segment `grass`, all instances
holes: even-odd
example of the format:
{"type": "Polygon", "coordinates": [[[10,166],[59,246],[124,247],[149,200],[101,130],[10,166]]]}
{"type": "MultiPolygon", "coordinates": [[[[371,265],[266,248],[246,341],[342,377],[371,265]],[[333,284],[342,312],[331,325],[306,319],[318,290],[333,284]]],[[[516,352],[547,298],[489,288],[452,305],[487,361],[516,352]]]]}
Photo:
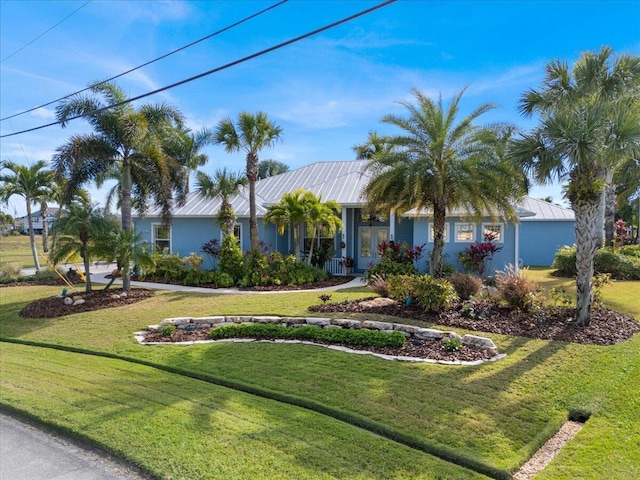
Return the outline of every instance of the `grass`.
{"type": "MultiPolygon", "coordinates": [[[[0,236],[0,264],[9,263],[15,263],[23,268],[34,267],[34,263],[29,240],[29,237],[24,235],[19,235],[17,236],[0,236]]],[[[41,253],[42,243],[41,236],[36,236],[36,245],[39,253],[41,253]]]]}
{"type": "MultiPolygon", "coordinates": [[[[382,425],[443,453],[449,453],[502,470],[514,471],[574,410],[592,414],[586,426],[538,478],[640,478],[640,404],[636,393],[640,380],[640,336],[609,348],[489,335],[508,356],[504,360],[475,367],[458,367],[396,363],[303,345],[245,344],[142,347],[133,342],[132,332],[168,316],[231,314],[305,315],[307,306],[320,303],[316,293],[296,293],[273,295],[201,295],[166,291],[142,303],[121,308],[51,319],[31,320],[18,318],[17,311],[32,299],[60,293],[51,287],[3,288],[0,336],[107,352],[211,376],[253,388],[289,395],[382,425]]],[[[77,361],[77,354],[55,352],[55,367],[73,372],[78,364],[86,365],[85,379],[64,395],[53,389],[54,400],[42,394],[54,377],[62,392],[71,384],[62,373],[48,374],[48,360],[38,361],[44,349],[2,343],[1,402],[19,407],[40,418],[55,418],[62,426],[85,435],[165,478],[199,478],[196,467],[212,475],[215,462],[234,462],[231,458],[196,459],[159,453],[140,421],[135,421],[138,409],[153,417],[154,432],[166,440],[162,446],[170,451],[188,449],[218,434],[213,425],[193,434],[194,440],[172,433],[177,426],[196,422],[201,407],[187,408],[185,414],[163,405],[153,393],[151,405],[137,406],[137,392],[129,395],[100,383],[102,369],[113,371],[113,384],[128,384],[132,364],[101,358],[77,361]],[[109,411],[85,421],[83,410],[64,409],[76,397],[85,399],[84,405],[100,409],[102,400],[117,403],[126,421],[109,411]],[[102,431],[117,428],[120,420],[133,423],[127,435],[144,439],[135,448],[102,431]],[[30,366],[28,378],[22,378],[23,366],[30,366]]],[[[384,451],[394,452],[379,462],[357,450],[372,434],[322,416],[330,424],[317,436],[309,437],[305,426],[298,424],[283,427],[294,438],[305,438],[330,453],[324,456],[312,450],[309,456],[298,456],[294,464],[267,448],[264,455],[240,456],[236,468],[260,468],[266,478],[287,464],[282,478],[467,478],[448,464],[415,450],[402,454],[407,447],[376,437],[384,451]],[[341,434],[343,427],[350,431],[347,442],[335,441],[341,434]],[[422,467],[414,470],[406,457],[422,467]]],[[[605,300],[619,305],[617,309],[640,317],[634,291],[639,291],[640,282],[617,282],[603,291],[605,300]]],[[[258,418],[303,418],[312,412],[251,396],[250,404],[256,401],[271,413],[259,413],[258,418]]],[[[200,388],[213,395],[220,387],[198,387],[199,381],[180,377],[179,391],[191,392],[182,400],[208,406],[211,400],[199,401],[200,388]]],[[[239,415],[252,425],[254,412],[247,413],[241,401],[216,404],[226,415],[239,415]]],[[[144,367],[149,389],[156,388],[161,399],[166,373],[144,367]]],[[[540,283],[555,285],[566,280],[549,277],[549,271],[531,270],[527,273],[540,283]]],[[[333,293],[332,302],[371,295],[365,289],[333,293]]],[[[255,435],[276,446],[289,440],[260,428],[255,435]]],[[[245,434],[236,432],[225,438],[231,449],[237,448],[245,434]]],[[[219,449],[204,448],[213,458],[219,449]]],[[[236,398],[247,395],[225,389],[236,398]]],[[[279,451],[291,453],[287,445],[279,451]]]]}

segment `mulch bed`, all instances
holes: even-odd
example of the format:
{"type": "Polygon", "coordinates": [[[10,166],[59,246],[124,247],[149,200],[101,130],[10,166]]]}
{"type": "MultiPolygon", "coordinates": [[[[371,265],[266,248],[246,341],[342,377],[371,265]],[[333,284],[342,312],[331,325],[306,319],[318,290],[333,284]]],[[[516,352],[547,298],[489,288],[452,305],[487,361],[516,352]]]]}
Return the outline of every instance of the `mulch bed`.
{"type": "Polygon", "coordinates": [[[123,293],[122,289],[96,290],[88,293],[82,292],[74,292],[73,297],[77,299],[81,298],[85,300],[85,303],[73,306],[65,304],[62,298],[56,296],[35,300],[23,308],[18,314],[24,318],[53,318],[78,313],[108,308],[112,308],[132,304],[141,301],[154,295],[152,290],[136,288],[131,288],[126,297],[116,298],[110,298],[114,295],[120,295],[123,293]]]}
{"type": "MultiPolygon", "coordinates": [[[[486,349],[474,348],[463,345],[460,350],[453,352],[449,352],[445,350],[441,341],[435,340],[430,341],[428,340],[420,341],[415,343],[408,339],[402,347],[368,347],[348,345],[341,345],[354,350],[360,350],[394,356],[403,356],[428,359],[442,361],[473,361],[490,359],[496,355],[486,349]]],[[[180,329],[175,330],[170,336],[163,336],[159,333],[153,332],[146,335],[145,342],[158,342],[169,343],[184,342],[202,340],[209,340],[208,335],[211,329],[205,328],[192,331],[188,331],[180,329]]],[[[325,342],[317,341],[313,343],[326,344],[325,342]]]]}
{"type": "Polygon", "coordinates": [[[476,331],[584,344],[611,345],[624,341],[640,331],[640,323],[631,316],[603,308],[596,308],[592,310],[590,326],[585,327],[577,326],[575,322],[575,308],[559,308],[545,309],[532,313],[527,313],[504,307],[494,310],[492,315],[486,319],[473,319],[463,317],[459,310],[455,309],[439,313],[427,313],[414,306],[406,308],[398,303],[384,306],[367,306],[365,300],[320,305],[308,307],[310,311],[321,313],[364,313],[389,315],[416,320],[428,325],[437,325],[461,328],[476,331]]]}

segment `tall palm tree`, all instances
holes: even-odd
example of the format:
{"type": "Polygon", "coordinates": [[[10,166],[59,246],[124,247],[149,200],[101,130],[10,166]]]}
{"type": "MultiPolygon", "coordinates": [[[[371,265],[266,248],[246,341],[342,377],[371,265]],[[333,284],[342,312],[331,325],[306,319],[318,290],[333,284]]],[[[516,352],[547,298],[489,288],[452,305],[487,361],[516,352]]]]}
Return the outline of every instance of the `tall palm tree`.
{"type": "Polygon", "coordinates": [[[90,262],[94,253],[93,247],[100,238],[105,236],[118,227],[117,221],[104,216],[102,212],[94,205],[87,203],[73,202],[68,205],[68,212],[54,221],[52,228],[52,247],[50,257],[54,263],[73,261],[74,257],[78,256],[82,259],[85,273],[85,292],[91,292],[92,288],[90,277],[90,262]]]}
{"type": "Polygon", "coordinates": [[[274,223],[277,227],[278,232],[281,236],[288,226],[293,234],[294,246],[294,254],[296,259],[300,260],[300,226],[307,221],[307,217],[308,203],[309,197],[305,194],[309,193],[302,189],[298,189],[293,192],[285,193],[277,204],[269,205],[263,221],[274,223]]]}
{"type": "Polygon", "coordinates": [[[164,147],[165,152],[177,161],[182,167],[186,175],[187,182],[186,189],[187,194],[190,190],[190,186],[189,177],[191,172],[195,172],[198,168],[204,166],[208,161],[208,155],[202,152],[202,148],[214,142],[213,134],[209,129],[203,128],[195,132],[182,128],[184,129],[176,129],[173,135],[167,135],[164,147]]]}
{"type": "MultiPolygon", "coordinates": [[[[168,221],[173,203],[183,204],[186,194],[186,176],[181,164],[163,150],[166,137],[176,129],[183,128],[183,117],[176,109],[165,104],[145,104],[135,109],[128,103],[112,108],[106,108],[127,100],[124,91],[113,83],[91,85],[89,95],[77,95],[64,100],[56,108],[57,117],[64,129],[71,118],[82,115],[93,129],[93,133],[73,135],[66,144],[58,148],[53,158],[56,171],[68,180],[69,193],[77,187],[101,178],[106,173],[116,175],[120,191],[121,215],[121,225],[124,230],[132,229],[132,197],[136,201],[135,206],[143,215],[151,202],[161,207],[164,219],[168,221]]],[[[123,289],[130,290],[129,265],[123,264],[123,289]]]]}
{"type": "Polygon", "coordinates": [[[232,236],[236,219],[236,215],[230,202],[230,198],[238,193],[242,187],[247,185],[247,179],[245,175],[241,173],[233,173],[224,168],[215,170],[213,177],[201,171],[196,172],[196,191],[206,198],[221,198],[221,206],[217,216],[219,225],[223,233],[223,237],[232,236]]]}
{"type": "Polygon", "coordinates": [[[329,237],[333,237],[342,226],[342,222],[337,212],[341,211],[341,206],[336,202],[331,200],[323,202],[321,195],[315,196],[311,191],[304,194],[306,207],[306,219],[307,229],[310,234],[311,240],[307,261],[310,265],[312,261],[316,238],[319,246],[322,236],[329,237]]]}
{"type": "MultiPolygon", "coordinates": [[[[16,195],[24,198],[26,205],[30,243],[34,264],[37,272],[40,272],[40,264],[36,246],[32,215],[32,203],[39,202],[43,198],[48,198],[54,183],[54,172],[45,168],[47,165],[45,161],[41,160],[29,166],[20,165],[11,161],[5,161],[0,164],[0,170],[7,170],[11,173],[5,173],[0,176],[0,199],[5,202],[12,196],[16,195]]],[[[46,217],[42,220],[46,222],[46,217]]]]}
{"type": "Polygon", "coordinates": [[[258,153],[265,148],[273,146],[280,138],[282,131],[281,127],[270,121],[266,113],[260,112],[253,114],[241,111],[236,122],[229,118],[220,121],[214,133],[216,143],[224,146],[225,150],[230,153],[242,151],[246,152],[246,174],[249,184],[250,222],[250,237],[252,250],[259,251],[259,244],[255,186],[258,179],[258,153]]]}
{"type": "Polygon", "coordinates": [[[521,112],[527,116],[538,114],[540,121],[537,127],[514,142],[513,155],[533,176],[538,183],[546,183],[557,179],[569,181],[564,191],[576,216],[577,324],[583,326],[589,325],[593,298],[592,281],[595,254],[602,238],[601,201],[603,192],[612,172],[625,160],[640,157],[640,100],[636,97],[624,95],[629,75],[629,65],[635,64],[623,56],[614,60],[611,49],[604,47],[599,54],[585,52],[571,69],[565,62],[553,61],[547,65],[545,78],[540,89],[527,91],[520,101],[521,112]],[[623,101],[616,97],[615,91],[620,91],[623,101]]]}
{"type": "MultiPolygon", "coordinates": [[[[412,209],[428,209],[434,217],[434,246],[430,255],[430,275],[442,277],[444,262],[443,254],[446,213],[455,208],[465,209],[470,217],[501,216],[507,220],[514,220],[516,216],[513,204],[525,191],[524,175],[506,160],[504,153],[512,127],[500,125],[489,127],[476,126],[474,122],[480,116],[495,107],[490,104],[483,104],[461,120],[457,119],[460,100],[466,88],[456,94],[445,111],[441,96],[437,102],[413,88],[414,103],[400,102],[408,111],[408,116],[388,115],[381,120],[402,130],[400,134],[375,138],[378,146],[371,154],[367,167],[372,176],[365,189],[369,205],[379,211],[384,209],[402,213],[412,209]]],[[[362,149],[356,148],[356,152],[367,151],[366,144],[362,149]]],[[[368,143],[373,144],[370,133],[368,143]]]]}

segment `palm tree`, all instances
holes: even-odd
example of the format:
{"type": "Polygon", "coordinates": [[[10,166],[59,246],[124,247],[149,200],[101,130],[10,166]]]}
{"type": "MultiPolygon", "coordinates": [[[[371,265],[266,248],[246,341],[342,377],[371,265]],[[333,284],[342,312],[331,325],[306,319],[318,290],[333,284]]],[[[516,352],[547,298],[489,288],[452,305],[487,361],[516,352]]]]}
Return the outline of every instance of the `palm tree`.
{"type": "Polygon", "coordinates": [[[212,199],[217,198],[221,198],[221,206],[217,216],[219,225],[223,233],[223,237],[232,236],[236,219],[236,215],[230,202],[230,197],[237,195],[242,187],[247,185],[247,178],[241,173],[233,173],[224,168],[222,169],[217,169],[212,177],[201,171],[196,172],[196,191],[206,198],[212,199]]]}
{"type": "Polygon", "coordinates": [[[307,219],[308,202],[309,198],[306,191],[302,189],[298,189],[293,192],[283,194],[280,200],[277,204],[269,205],[263,221],[276,224],[278,232],[281,236],[284,232],[286,227],[289,227],[293,234],[294,246],[294,255],[298,261],[300,258],[300,227],[307,219]]]}
{"type": "MultiPolygon", "coordinates": [[[[323,203],[321,195],[315,196],[311,191],[304,194],[306,207],[306,219],[307,229],[310,234],[311,240],[307,261],[311,265],[314,251],[316,237],[319,245],[322,237],[333,237],[338,230],[342,227],[342,221],[338,216],[337,212],[341,211],[341,206],[337,202],[330,200],[323,203]]],[[[319,264],[318,267],[323,267],[319,264]]]]}
{"type": "Polygon", "coordinates": [[[68,212],[54,221],[52,228],[52,250],[50,256],[54,264],[72,261],[78,255],[82,258],[85,274],[86,292],[91,292],[92,288],[90,277],[90,262],[94,253],[93,247],[98,239],[106,236],[113,230],[118,228],[117,222],[104,216],[102,212],[94,205],[87,203],[73,202],[68,205],[68,212]]]}
{"type": "MultiPolygon", "coordinates": [[[[40,264],[37,251],[33,226],[32,211],[32,203],[39,202],[43,198],[49,198],[54,181],[54,172],[45,168],[47,164],[42,159],[30,166],[26,166],[15,163],[11,161],[5,161],[0,164],[0,171],[5,169],[12,173],[7,173],[0,175],[0,199],[6,202],[13,194],[24,198],[26,205],[29,235],[32,254],[36,271],[40,271],[40,264]]],[[[47,219],[43,217],[45,223],[47,219]]]]}
{"type": "Polygon", "coordinates": [[[390,114],[382,118],[382,122],[398,127],[402,132],[396,136],[374,137],[376,144],[370,139],[361,149],[355,148],[359,156],[368,150],[367,144],[378,145],[371,154],[367,167],[372,176],[365,189],[370,207],[379,211],[385,209],[401,213],[411,209],[429,209],[433,215],[434,229],[434,246],[430,255],[430,274],[438,277],[443,275],[444,259],[443,255],[445,220],[447,212],[455,208],[465,209],[470,217],[501,216],[508,220],[516,219],[513,203],[525,192],[524,175],[505,159],[507,141],[514,127],[499,125],[484,127],[474,125],[474,121],[482,114],[494,108],[492,104],[483,104],[458,122],[459,101],[466,89],[456,94],[445,111],[441,96],[437,102],[413,88],[414,103],[400,102],[409,112],[408,118],[390,114]]]}
{"type": "Polygon", "coordinates": [[[214,133],[215,143],[223,145],[228,153],[242,151],[246,152],[246,174],[249,184],[250,222],[250,233],[251,247],[253,251],[259,251],[259,243],[257,219],[255,186],[258,179],[258,153],[265,148],[273,146],[275,142],[279,140],[282,132],[281,128],[267,118],[266,113],[260,112],[253,114],[241,111],[235,124],[231,118],[221,120],[214,133]]]}
{"type": "Polygon", "coordinates": [[[214,138],[212,132],[205,128],[203,128],[195,132],[185,129],[176,129],[173,135],[167,135],[164,147],[165,152],[177,161],[182,167],[185,173],[187,182],[186,189],[187,194],[190,190],[190,186],[189,177],[191,172],[195,172],[199,167],[203,167],[208,161],[208,155],[202,152],[202,149],[213,142],[214,138]]]}
{"type": "Polygon", "coordinates": [[[520,102],[520,109],[526,117],[537,113],[541,120],[537,127],[514,142],[513,155],[533,176],[539,184],[557,180],[568,180],[565,193],[576,216],[577,324],[583,326],[589,325],[592,300],[592,278],[594,270],[594,257],[600,243],[602,230],[601,201],[605,186],[620,162],[640,156],[640,110],[638,97],[624,96],[630,73],[629,65],[635,64],[625,56],[615,59],[611,58],[611,49],[604,47],[599,54],[584,53],[571,70],[565,62],[553,61],[547,65],[545,78],[540,89],[526,92],[520,102]],[[615,91],[621,92],[623,102],[616,98],[615,91]]]}
{"type": "MultiPolygon", "coordinates": [[[[132,197],[139,212],[144,215],[150,201],[161,207],[164,219],[168,221],[173,203],[183,204],[186,194],[186,176],[181,164],[165,152],[164,148],[166,136],[183,127],[183,116],[175,109],[165,104],[145,104],[135,109],[128,103],[112,108],[107,107],[126,101],[126,95],[121,88],[112,83],[91,85],[89,95],[77,95],[62,101],[56,109],[58,119],[64,128],[71,118],[82,115],[93,129],[93,133],[73,135],[66,144],[58,148],[53,158],[56,171],[68,180],[67,199],[72,190],[91,181],[101,180],[105,174],[117,176],[121,209],[121,225],[124,230],[132,229],[132,197]]],[[[130,290],[129,271],[123,269],[123,289],[130,290]]]]}
{"type": "Polygon", "coordinates": [[[282,162],[277,161],[269,159],[270,160],[264,160],[259,162],[258,167],[258,178],[262,179],[273,176],[288,172],[289,170],[289,166],[282,162]]]}

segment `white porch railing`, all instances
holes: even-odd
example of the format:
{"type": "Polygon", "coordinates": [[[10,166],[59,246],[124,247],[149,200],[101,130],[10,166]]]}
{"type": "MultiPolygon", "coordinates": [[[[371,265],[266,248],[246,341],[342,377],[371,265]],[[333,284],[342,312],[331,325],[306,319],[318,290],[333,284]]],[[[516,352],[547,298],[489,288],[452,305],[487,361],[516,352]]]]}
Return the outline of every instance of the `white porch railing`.
{"type": "Polygon", "coordinates": [[[324,270],[333,275],[342,276],[347,275],[346,268],[339,263],[343,260],[340,258],[332,258],[326,262],[324,266],[324,270]]]}

